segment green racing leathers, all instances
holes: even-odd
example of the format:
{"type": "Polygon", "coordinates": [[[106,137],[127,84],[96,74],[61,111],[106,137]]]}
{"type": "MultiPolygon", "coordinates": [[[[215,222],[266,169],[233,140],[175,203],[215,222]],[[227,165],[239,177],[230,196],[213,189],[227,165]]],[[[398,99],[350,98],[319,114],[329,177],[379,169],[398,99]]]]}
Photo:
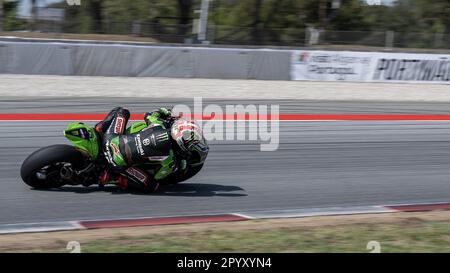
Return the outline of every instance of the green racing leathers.
{"type": "Polygon", "coordinates": [[[102,142],[101,145],[103,153],[110,166],[110,171],[114,174],[119,174],[118,180],[119,184],[122,188],[133,188],[149,192],[155,191],[159,185],[159,181],[177,172],[183,172],[186,167],[186,162],[178,152],[174,144],[170,134],[170,125],[167,124],[167,119],[170,118],[170,111],[164,108],[146,114],[144,118],[147,126],[140,131],[128,134],[125,133],[127,123],[130,117],[130,112],[126,109],[120,107],[116,107],[108,114],[106,118],[95,126],[95,130],[101,135],[102,142]]]}

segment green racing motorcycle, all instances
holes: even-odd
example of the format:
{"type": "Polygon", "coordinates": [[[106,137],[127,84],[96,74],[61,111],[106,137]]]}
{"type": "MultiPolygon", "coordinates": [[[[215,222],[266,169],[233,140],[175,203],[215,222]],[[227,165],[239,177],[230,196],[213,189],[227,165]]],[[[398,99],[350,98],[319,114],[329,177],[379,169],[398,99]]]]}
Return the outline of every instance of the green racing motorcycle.
{"type": "MultiPolygon", "coordinates": [[[[64,130],[64,135],[73,145],[59,144],[53,145],[42,148],[29,155],[24,161],[21,167],[21,178],[25,183],[33,188],[40,189],[46,189],[57,188],[66,185],[82,185],[87,186],[98,183],[100,175],[107,167],[107,162],[100,149],[100,144],[99,137],[94,128],[81,122],[70,122],[64,130]]],[[[187,173],[182,176],[174,176],[170,175],[158,182],[162,185],[167,184],[175,184],[186,180],[190,178],[200,171],[202,165],[191,168],[187,173]]],[[[143,121],[133,123],[126,129],[125,133],[130,134],[138,132],[147,127],[146,123],[143,121]]],[[[147,169],[152,167],[147,164],[147,169]]],[[[159,165],[154,165],[155,169],[159,165]]],[[[113,180],[111,184],[116,183],[113,180]]]]}

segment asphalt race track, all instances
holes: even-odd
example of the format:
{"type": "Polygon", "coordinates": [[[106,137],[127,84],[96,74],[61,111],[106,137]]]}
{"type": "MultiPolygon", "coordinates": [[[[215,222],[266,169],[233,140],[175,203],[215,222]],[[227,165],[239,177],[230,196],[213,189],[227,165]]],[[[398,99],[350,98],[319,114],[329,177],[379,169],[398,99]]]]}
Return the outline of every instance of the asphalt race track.
{"type": "MultiPolygon", "coordinates": [[[[59,143],[68,143],[61,133],[67,122],[37,121],[0,121],[0,224],[38,222],[83,219],[101,219],[148,216],[166,216],[229,212],[327,207],[450,201],[450,121],[296,121],[282,122],[280,126],[280,146],[276,152],[260,152],[258,142],[213,141],[207,163],[200,174],[188,181],[179,185],[163,187],[158,193],[151,195],[117,191],[113,186],[102,191],[95,187],[67,187],[48,191],[32,190],[21,181],[19,172],[22,161],[33,151],[44,146],[59,143]]],[[[120,99],[40,98],[1,98],[0,103],[0,113],[105,113],[114,106],[121,105],[128,107],[133,112],[144,112],[163,105],[169,105],[182,102],[192,104],[191,100],[138,100],[131,98],[120,99]]],[[[442,103],[349,102],[281,101],[239,101],[239,103],[280,104],[280,113],[404,113],[417,114],[450,113],[450,105],[442,103]]],[[[234,101],[209,101],[204,103],[228,104],[234,101]]]]}

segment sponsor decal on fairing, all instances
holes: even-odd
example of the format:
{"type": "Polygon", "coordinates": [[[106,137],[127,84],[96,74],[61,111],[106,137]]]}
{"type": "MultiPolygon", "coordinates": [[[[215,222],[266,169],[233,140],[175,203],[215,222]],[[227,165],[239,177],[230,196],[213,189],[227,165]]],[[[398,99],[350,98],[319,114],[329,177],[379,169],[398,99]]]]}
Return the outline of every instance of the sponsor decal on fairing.
{"type": "Polygon", "coordinates": [[[128,174],[134,177],[140,181],[141,182],[145,183],[147,180],[148,176],[142,171],[133,167],[131,167],[126,170],[126,171],[128,174]]]}

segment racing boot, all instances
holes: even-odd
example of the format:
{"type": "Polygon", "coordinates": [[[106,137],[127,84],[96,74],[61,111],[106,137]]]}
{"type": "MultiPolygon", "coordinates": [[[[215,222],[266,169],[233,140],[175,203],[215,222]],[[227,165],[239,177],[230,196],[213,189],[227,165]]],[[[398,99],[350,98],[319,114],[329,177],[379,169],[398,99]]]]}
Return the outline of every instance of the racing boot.
{"type": "Polygon", "coordinates": [[[103,187],[111,181],[111,174],[106,170],[105,169],[101,175],[100,174],[98,185],[100,186],[98,187],[103,187]]]}

